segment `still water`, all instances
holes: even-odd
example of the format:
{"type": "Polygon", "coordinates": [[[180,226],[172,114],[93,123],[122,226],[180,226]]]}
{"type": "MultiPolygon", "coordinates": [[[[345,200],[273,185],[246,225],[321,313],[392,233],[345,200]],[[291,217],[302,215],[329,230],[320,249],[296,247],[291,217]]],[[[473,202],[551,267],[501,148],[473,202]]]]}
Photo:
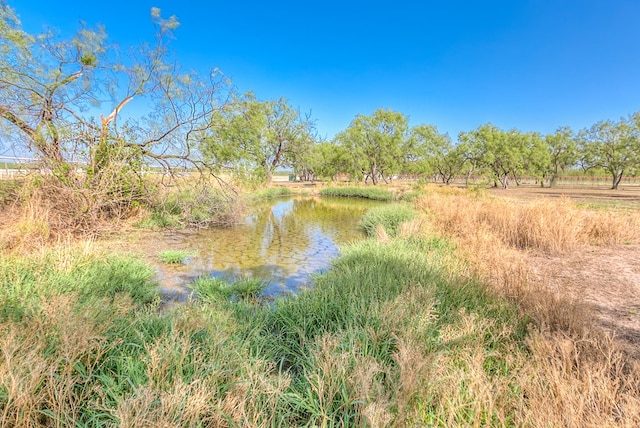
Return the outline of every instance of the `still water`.
{"type": "Polygon", "coordinates": [[[295,198],[275,201],[255,207],[244,223],[231,228],[202,230],[192,234],[187,234],[173,242],[172,248],[186,249],[197,254],[184,266],[173,268],[164,268],[159,274],[161,281],[164,285],[163,294],[178,299],[189,290],[185,286],[199,276],[227,277],[232,280],[236,278],[257,278],[269,282],[265,294],[273,296],[294,292],[300,287],[308,284],[310,275],[324,271],[329,267],[331,260],[339,255],[339,246],[365,237],[358,225],[364,212],[369,208],[382,203],[367,200],[324,198],[295,198]]]}

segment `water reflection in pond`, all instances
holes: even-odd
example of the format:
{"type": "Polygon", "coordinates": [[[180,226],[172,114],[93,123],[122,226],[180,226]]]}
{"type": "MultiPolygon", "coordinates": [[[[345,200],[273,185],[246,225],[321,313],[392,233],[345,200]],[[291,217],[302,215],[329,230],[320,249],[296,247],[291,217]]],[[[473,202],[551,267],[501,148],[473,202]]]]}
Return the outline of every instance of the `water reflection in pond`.
{"type": "Polygon", "coordinates": [[[199,254],[190,262],[182,276],[193,278],[204,275],[234,278],[258,278],[270,282],[265,294],[278,295],[295,290],[308,282],[310,274],[323,271],[339,253],[338,246],[365,237],[357,226],[365,210],[380,203],[366,200],[314,198],[297,198],[278,201],[256,207],[245,223],[232,228],[204,230],[188,236],[176,246],[193,250],[199,254]]]}

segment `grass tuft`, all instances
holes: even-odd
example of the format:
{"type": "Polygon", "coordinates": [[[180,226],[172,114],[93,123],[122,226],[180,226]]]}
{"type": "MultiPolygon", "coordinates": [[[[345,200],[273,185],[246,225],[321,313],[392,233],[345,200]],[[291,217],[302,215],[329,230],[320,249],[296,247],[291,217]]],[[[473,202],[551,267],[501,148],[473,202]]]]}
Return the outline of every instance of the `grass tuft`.
{"type": "Polygon", "coordinates": [[[216,301],[222,298],[227,299],[237,299],[249,301],[255,301],[264,291],[268,285],[268,282],[260,279],[247,278],[234,281],[233,282],[223,278],[201,277],[195,280],[191,287],[199,296],[203,301],[216,301]]]}
{"type": "Polygon", "coordinates": [[[327,187],[320,189],[320,196],[337,197],[350,197],[363,198],[384,201],[390,201],[394,199],[394,194],[389,190],[377,187],[359,187],[346,186],[342,187],[327,187]]]}
{"type": "Polygon", "coordinates": [[[294,192],[290,189],[286,187],[268,187],[270,188],[265,188],[254,193],[252,193],[251,198],[255,200],[270,200],[275,199],[281,197],[288,197],[294,195],[294,192]]]}
{"type": "Polygon", "coordinates": [[[158,258],[160,262],[167,264],[186,264],[190,258],[192,258],[195,254],[194,252],[185,250],[163,250],[158,253],[158,258]]]}
{"type": "Polygon", "coordinates": [[[393,204],[380,206],[369,209],[364,215],[360,223],[360,227],[370,236],[375,236],[377,227],[382,227],[388,236],[392,237],[396,236],[402,223],[408,222],[416,216],[416,212],[404,204],[393,204]]]}

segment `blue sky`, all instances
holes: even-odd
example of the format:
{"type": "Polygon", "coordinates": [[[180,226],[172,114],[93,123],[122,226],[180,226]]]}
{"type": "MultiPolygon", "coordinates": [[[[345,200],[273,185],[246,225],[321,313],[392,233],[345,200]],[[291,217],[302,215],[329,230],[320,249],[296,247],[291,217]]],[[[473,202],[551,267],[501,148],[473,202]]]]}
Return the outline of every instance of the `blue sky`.
{"type": "Polygon", "coordinates": [[[428,1],[399,0],[392,2],[309,1],[303,2],[156,0],[65,1],[9,0],[9,5],[17,11],[27,32],[39,32],[46,24],[70,33],[79,28],[79,22],[104,25],[112,40],[124,47],[152,39],[153,29],[150,18],[150,7],[160,7],[164,15],[176,15],[181,23],[172,46],[181,65],[204,72],[218,66],[242,93],[251,90],[261,99],[284,97],[294,106],[313,115],[320,135],[329,139],[347,127],[356,114],[370,114],[378,108],[390,108],[410,116],[410,125],[433,124],[456,140],[456,135],[490,121],[501,128],[548,133],[565,124],[578,131],[600,120],[617,119],[640,110],[640,1],[634,0],[428,1]]]}

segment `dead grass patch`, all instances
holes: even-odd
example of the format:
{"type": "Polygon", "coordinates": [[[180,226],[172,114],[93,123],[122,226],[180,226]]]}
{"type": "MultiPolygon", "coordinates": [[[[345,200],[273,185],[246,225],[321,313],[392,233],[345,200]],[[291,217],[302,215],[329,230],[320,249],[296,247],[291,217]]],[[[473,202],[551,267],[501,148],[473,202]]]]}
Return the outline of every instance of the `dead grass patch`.
{"type": "MultiPolygon", "coordinates": [[[[608,245],[623,242],[637,242],[640,238],[640,219],[635,212],[614,210],[596,211],[580,208],[566,199],[519,202],[474,196],[464,192],[442,192],[434,192],[419,199],[415,205],[425,212],[435,232],[454,240],[458,252],[470,265],[470,273],[479,277],[499,294],[518,302],[522,315],[532,320],[530,336],[527,340],[528,354],[526,358],[518,357],[518,377],[509,387],[521,396],[517,401],[516,420],[506,422],[494,405],[484,408],[477,408],[495,400],[497,386],[483,379],[484,374],[477,369],[470,372],[478,374],[461,383],[486,392],[483,400],[470,404],[470,410],[494,415],[493,424],[513,423],[517,426],[566,426],[571,427],[638,426],[640,422],[640,365],[616,340],[593,325],[590,309],[580,301],[547,290],[541,284],[532,282],[527,264],[526,249],[555,255],[591,244],[608,245]]],[[[456,424],[455,412],[441,422],[456,424]]],[[[441,373],[442,378],[450,378],[453,385],[462,379],[441,373]]],[[[462,396],[451,389],[450,395],[457,399],[462,396]]],[[[473,364],[475,357],[470,356],[466,364],[473,364]]],[[[450,363],[442,363],[439,367],[450,367],[450,363]]],[[[464,408],[464,402],[453,407],[464,408]]]]}

